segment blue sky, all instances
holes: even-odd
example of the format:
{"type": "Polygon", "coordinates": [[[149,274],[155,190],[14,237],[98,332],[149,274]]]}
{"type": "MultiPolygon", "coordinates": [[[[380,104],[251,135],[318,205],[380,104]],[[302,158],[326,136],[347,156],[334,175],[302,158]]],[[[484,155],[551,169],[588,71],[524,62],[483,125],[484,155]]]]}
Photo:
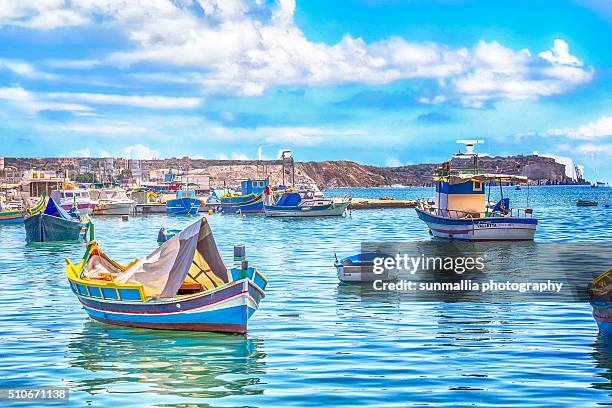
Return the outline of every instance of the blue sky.
{"type": "Polygon", "coordinates": [[[256,158],[259,146],[265,158],[274,158],[280,149],[291,148],[299,160],[346,159],[379,166],[441,161],[457,150],[456,139],[478,138],[486,141],[479,151],[495,155],[537,153],[572,159],[584,166],[588,178],[612,181],[612,46],[612,3],[602,0],[492,2],[488,1],[353,0],[338,2],[325,1],[155,0],[145,1],[91,0],[75,2],[59,0],[31,1],[7,1],[0,13],[0,156],[119,156],[137,158],[183,156],[210,158],[256,158]]]}

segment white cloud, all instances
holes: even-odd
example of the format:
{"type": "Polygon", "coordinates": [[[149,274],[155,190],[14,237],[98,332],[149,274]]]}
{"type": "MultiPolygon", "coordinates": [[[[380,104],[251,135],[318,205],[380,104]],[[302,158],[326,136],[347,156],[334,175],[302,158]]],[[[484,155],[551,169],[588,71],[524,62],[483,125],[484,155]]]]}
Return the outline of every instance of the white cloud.
{"type": "Polygon", "coordinates": [[[10,1],[3,1],[0,10],[0,27],[7,25],[46,30],[52,29],[60,27],[73,26],[86,24],[89,20],[86,15],[75,10],[70,10],[70,4],[61,0],[40,0],[33,2],[29,2],[17,0],[10,1]]]}
{"type": "Polygon", "coordinates": [[[152,149],[147,146],[140,144],[128,146],[122,149],[121,157],[138,160],[161,158],[162,156],[160,152],[156,150],[152,149]]]}
{"type": "Polygon", "coordinates": [[[127,95],[89,93],[79,93],[54,92],[43,94],[45,98],[56,100],[63,100],[105,105],[117,105],[138,107],[156,109],[185,109],[194,108],[200,106],[202,102],[200,98],[184,97],[150,96],[127,95]]]}
{"type": "Polygon", "coordinates": [[[152,95],[143,96],[137,95],[104,94],[94,93],[46,92],[31,92],[21,87],[0,88],[0,98],[16,102],[25,109],[31,112],[35,112],[43,110],[56,110],[89,111],[94,109],[84,104],[99,105],[109,105],[128,106],[152,109],[191,109],[200,106],[202,102],[202,98],[184,97],[172,97],[152,95]]]}
{"type": "Polygon", "coordinates": [[[91,59],[76,60],[60,59],[51,59],[44,61],[46,65],[53,68],[68,69],[88,69],[93,68],[101,64],[101,60],[91,59]]]}
{"type": "Polygon", "coordinates": [[[539,57],[549,62],[554,65],[570,65],[581,66],[582,64],[580,60],[574,56],[569,53],[569,48],[568,44],[564,41],[560,39],[556,39],[554,42],[554,45],[552,49],[540,53],[539,57]]]}
{"type": "Polygon", "coordinates": [[[0,88],[0,100],[6,100],[19,107],[29,113],[34,113],[46,110],[50,110],[61,111],[59,110],[81,112],[92,110],[86,105],[69,102],[46,101],[40,98],[38,94],[30,92],[20,87],[7,87],[3,88],[0,88]]]}
{"type": "Polygon", "coordinates": [[[225,154],[219,154],[217,155],[217,159],[222,160],[249,160],[249,157],[245,154],[236,152],[232,152],[229,156],[225,154]]]}
{"type": "MultiPolygon", "coordinates": [[[[515,51],[496,42],[481,41],[472,48],[455,48],[431,42],[412,42],[396,37],[368,43],[349,34],[333,45],[308,40],[294,21],[295,1],[280,0],[271,8],[262,2],[251,3],[240,0],[202,0],[198,2],[158,1],[145,3],[110,0],[89,0],[85,2],[44,1],[24,6],[21,1],[13,0],[0,13],[0,25],[17,25],[41,29],[50,29],[65,25],[97,24],[97,20],[117,28],[132,44],[128,51],[115,52],[100,59],[102,63],[111,64],[127,69],[142,63],[155,63],[180,67],[192,83],[208,91],[231,92],[247,95],[260,95],[273,86],[302,85],[319,86],[343,83],[384,84],[399,80],[422,78],[439,80],[439,89],[435,97],[423,96],[423,101],[433,103],[446,101],[477,108],[500,99],[530,99],[563,93],[591,80],[594,71],[570,53],[568,44],[561,39],[555,40],[552,49],[535,54],[526,49],[515,51]]],[[[181,72],[171,75],[157,75],[162,80],[181,81],[181,72]]],[[[98,65],[98,60],[86,60],[80,65],[84,68],[98,65]]],[[[78,68],[78,60],[68,63],[78,68]]]]}
{"type": "Polygon", "coordinates": [[[612,144],[608,143],[594,144],[596,143],[586,143],[582,144],[561,144],[557,146],[557,150],[560,151],[570,152],[583,155],[593,159],[596,156],[612,156],[612,144]]]}
{"type": "Polygon", "coordinates": [[[612,137],[612,116],[605,116],[593,122],[574,128],[561,128],[551,129],[543,133],[547,136],[563,136],[571,139],[582,140],[597,140],[612,137]]]}
{"type": "Polygon", "coordinates": [[[325,139],[330,137],[357,136],[365,136],[366,132],[359,130],[336,130],[312,127],[261,127],[256,130],[264,136],[264,141],[269,144],[290,143],[297,146],[311,146],[321,144],[325,139]]]}
{"type": "Polygon", "coordinates": [[[35,79],[53,80],[58,78],[57,75],[39,71],[32,65],[23,61],[17,60],[12,59],[0,58],[0,70],[8,70],[18,75],[26,78],[35,79]]]}
{"type": "Polygon", "coordinates": [[[147,132],[147,128],[142,126],[138,126],[126,123],[102,122],[103,123],[84,123],[82,124],[78,123],[62,126],[59,129],[68,133],[82,133],[103,136],[131,136],[135,134],[141,134],[147,132]]]}
{"type": "Polygon", "coordinates": [[[394,157],[390,157],[386,159],[385,164],[386,167],[398,167],[402,166],[402,164],[400,160],[394,157]]]}
{"type": "Polygon", "coordinates": [[[333,129],[314,127],[259,127],[252,129],[234,127],[230,128],[219,126],[214,126],[209,129],[209,136],[217,139],[234,140],[251,140],[260,142],[262,141],[267,144],[291,144],[297,146],[312,146],[321,144],[332,139],[336,140],[339,138],[349,138],[354,141],[358,138],[368,137],[366,131],[355,129],[333,129]]]}

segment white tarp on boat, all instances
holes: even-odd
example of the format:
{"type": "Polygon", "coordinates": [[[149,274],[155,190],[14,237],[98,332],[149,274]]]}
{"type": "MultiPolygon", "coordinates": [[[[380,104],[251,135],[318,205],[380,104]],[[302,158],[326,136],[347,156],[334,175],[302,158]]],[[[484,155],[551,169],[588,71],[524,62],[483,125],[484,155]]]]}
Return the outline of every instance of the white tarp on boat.
{"type": "Polygon", "coordinates": [[[186,278],[192,282],[201,283],[207,288],[229,282],[227,269],[219,253],[210,228],[206,219],[201,219],[187,227],[173,238],[163,244],[152,253],[129,268],[113,280],[119,283],[131,283],[142,284],[148,296],[170,297],[176,295],[186,278]]]}

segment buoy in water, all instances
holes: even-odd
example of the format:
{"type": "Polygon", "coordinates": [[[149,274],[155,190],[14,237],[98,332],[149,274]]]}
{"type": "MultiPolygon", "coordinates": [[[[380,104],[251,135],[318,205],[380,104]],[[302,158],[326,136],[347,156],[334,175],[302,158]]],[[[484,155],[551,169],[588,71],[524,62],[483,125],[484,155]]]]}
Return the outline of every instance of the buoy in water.
{"type": "Polygon", "coordinates": [[[211,209],[208,210],[208,215],[213,215],[214,213],[215,212],[211,209]]]}
{"type": "Polygon", "coordinates": [[[129,220],[129,216],[127,215],[122,215],[122,221],[127,221],[129,220]]]}

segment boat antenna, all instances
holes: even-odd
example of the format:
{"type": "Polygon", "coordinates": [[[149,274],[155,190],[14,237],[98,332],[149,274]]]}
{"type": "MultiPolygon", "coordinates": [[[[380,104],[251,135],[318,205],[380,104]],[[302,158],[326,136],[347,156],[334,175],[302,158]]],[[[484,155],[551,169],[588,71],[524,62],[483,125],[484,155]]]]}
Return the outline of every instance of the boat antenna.
{"type": "Polygon", "coordinates": [[[529,208],[530,194],[530,185],[528,181],[527,184],[527,203],[526,207],[529,208]]]}
{"type": "Polygon", "coordinates": [[[465,154],[468,155],[472,155],[477,154],[473,151],[475,150],[475,145],[480,144],[484,144],[484,140],[476,139],[461,139],[456,141],[457,144],[461,144],[465,145],[466,150],[465,154]]]}

